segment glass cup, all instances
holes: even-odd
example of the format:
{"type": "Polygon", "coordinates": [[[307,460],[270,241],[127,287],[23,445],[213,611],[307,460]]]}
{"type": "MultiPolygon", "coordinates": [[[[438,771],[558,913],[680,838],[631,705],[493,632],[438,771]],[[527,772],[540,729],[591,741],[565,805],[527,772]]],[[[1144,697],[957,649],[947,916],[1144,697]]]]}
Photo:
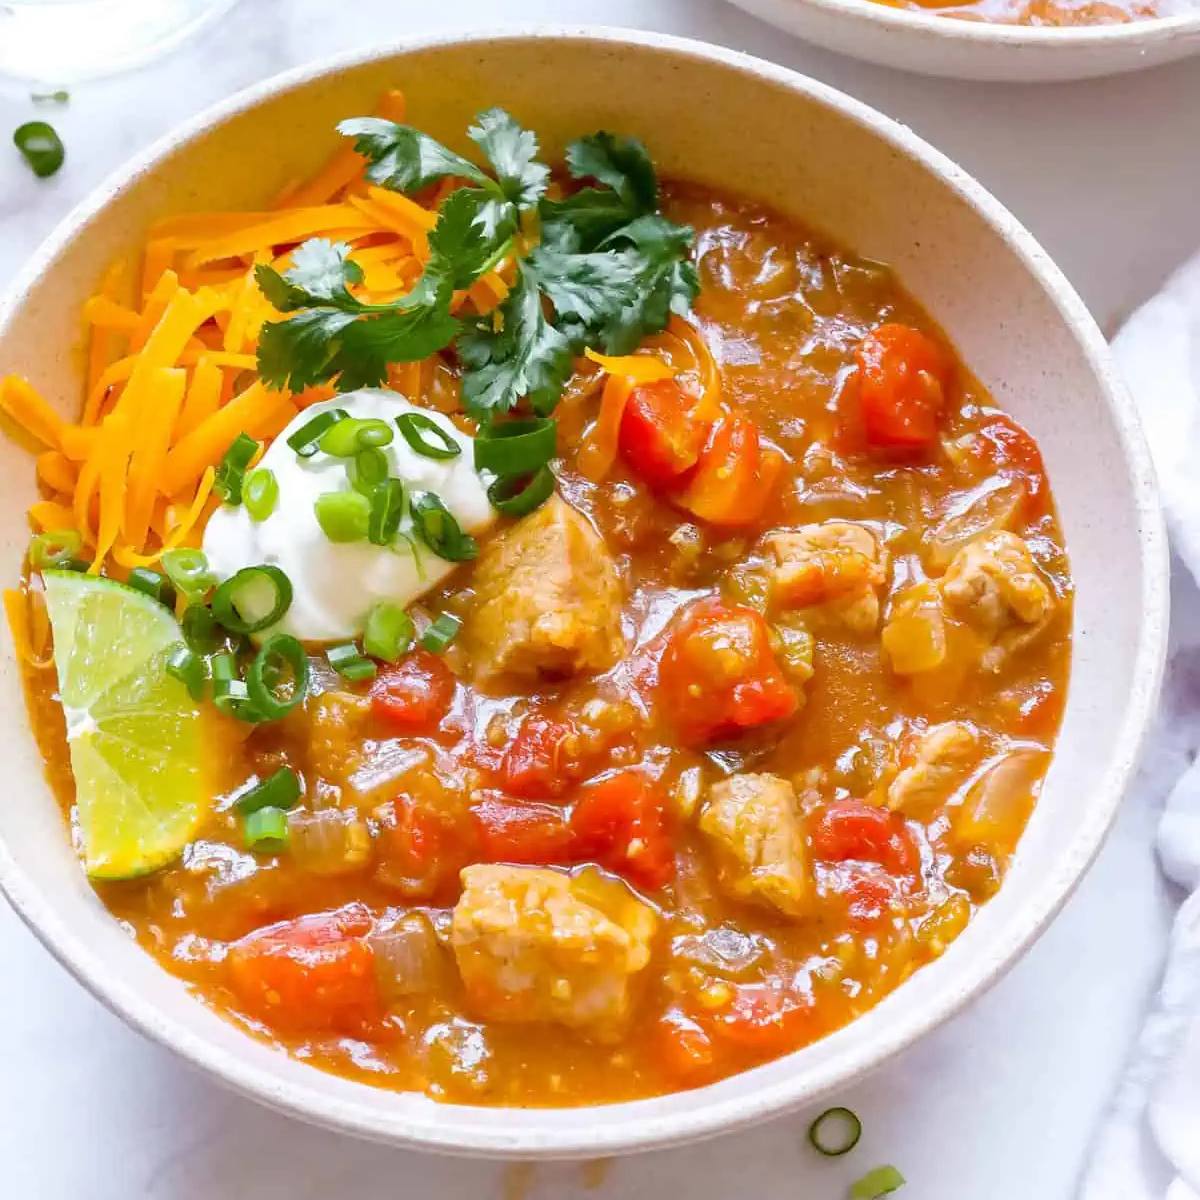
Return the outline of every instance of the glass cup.
{"type": "Polygon", "coordinates": [[[0,0],[0,74],[45,85],[61,85],[130,68],[170,49],[213,18],[230,8],[237,0],[0,0]]]}

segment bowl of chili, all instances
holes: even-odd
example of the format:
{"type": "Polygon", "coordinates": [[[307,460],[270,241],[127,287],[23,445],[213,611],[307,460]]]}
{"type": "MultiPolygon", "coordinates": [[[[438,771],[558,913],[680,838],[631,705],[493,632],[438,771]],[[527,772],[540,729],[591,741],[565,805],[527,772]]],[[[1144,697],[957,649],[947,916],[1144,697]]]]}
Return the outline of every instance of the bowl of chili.
{"type": "MultiPolygon", "coordinates": [[[[997,979],[1045,928],[1095,857],[1135,767],[1158,693],[1166,633],[1166,548],[1146,447],[1101,335],[1073,290],[1027,231],[973,179],[902,126],[821,84],[738,53],[658,35],[598,30],[539,30],[428,37],[294,71],[247,91],[190,122],[118,173],[64,222],[28,265],[0,312],[0,354],[69,412],[76,313],[106,268],[165,213],[264,208],[331,150],[330,121],[366,111],[401,82],[426,133],[457,142],[476,111],[497,104],[535,128],[550,159],[581,129],[600,125],[646,142],[662,175],[680,182],[666,213],[697,231],[703,329],[721,329],[717,368],[694,358],[697,395],[714,369],[742,407],[708,413],[661,384],[680,369],[596,353],[591,378],[632,378],[605,458],[671,507],[676,552],[696,528],[753,529],[774,502],[800,505],[817,523],[770,537],[760,562],[775,600],[857,631],[880,629],[891,678],[930,668],[929,606],[970,605],[982,578],[1001,578],[1016,640],[968,643],[990,671],[1036,632],[1058,645],[1050,686],[990,698],[1028,739],[975,777],[961,805],[978,839],[1013,786],[1030,801],[1003,828],[1004,885],[976,911],[962,896],[990,896],[987,862],[976,856],[948,888],[919,970],[865,1011],[814,1031],[809,1009],[759,981],[701,989],[714,1011],[667,1011],[657,1029],[670,1042],[653,1070],[680,1069],[674,1084],[643,1086],[650,1042],[605,1054],[568,1040],[591,1081],[564,1097],[547,1066],[544,1091],[494,1094],[376,1086],[334,1062],[321,1072],[288,1053],[288,1020],[315,1012],[335,1036],[378,1013],[363,973],[412,950],[407,930],[430,920],[419,906],[381,931],[373,907],[320,882],[327,909],[247,929],[236,900],[231,933],[212,958],[230,973],[218,989],[164,970],[111,918],[137,880],[106,885],[107,863],[82,874],[50,787],[66,768],[34,744],[18,658],[5,645],[0,720],[9,732],[11,800],[0,812],[0,884],[21,916],[75,977],[133,1026],[240,1092],[302,1119],[400,1146],[490,1156],[592,1156],[662,1146],[742,1127],[829,1093],[932,1030],[997,979]],[[942,525],[903,549],[896,512],[919,513],[925,454],[984,456],[1004,485],[1019,482],[1016,508],[966,539],[942,525]],[[761,368],[762,347],[779,342],[777,269],[761,244],[776,219],[806,222],[791,246],[786,288],[805,299],[787,334],[816,358],[779,363],[778,391],[753,401],[737,368],[761,368]],[[828,446],[805,457],[785,389],[813,367],[821,380],[801,423],[828,429],[828,446]],[[946,551],[940,578],[898,577],[881,619],[885,544],[911,562],[946,551]],[[754,292],[721,290],[721,273],[757,244],[754,292]],[[873,489],[900,508],[838,521],[873,489]],[[759,322],[754,339],[721,322],[718,301],[759,322]],[[873,463],[865,476],[829,466],[859,454],[873,463]],[[905,286],[878,294],[883,261],[905,286]],[[319,963],[316,991],[295,964],[319,963]],[[709,1075],[712,1046],[729,1056],[709,1075]],[[852,305],[869,293],[870,320],[852,305]]],[[[871,754],[823,766],[845,783],[806,804],[806,827],[789,826],[812,775],[777,775],[762,735],[803,717],[828,724],[842,712],[832,691],[802,687],[815,670],[809,628],[767,623],[749,575],[732,582],[742,591],[677,587],[670,621],[642,612],[637,654],[619,621],[574,628],[580,607],[565,586],[549,644],[525,631],[526,656],[512,660],[490,634],[496,610],[514,622],[505,570],[528,598],[554,576],[498,535],[481,548],[472,591],[416,631],[398,606],[371,609],[364,642],[340,642],[313,668],[297,638],[263,628],[284,618],[294,590],[265,567],[230,573],[208,618],[238,637],[267,636],[260,650],[217,650],[210,675],[230,718],[287,719],[314,672],[361,697],[352,707],[408,736],[424,736],[460,702],[465,684],[445,663],[469,662],[480,694],[538,659],[549,671],[623,669],[623,697],[651,688],[682,751],[705,755],[700,775],[671,778],[674,811],[657,799],[664,779],[611,751],[597,776],[586,768],[586,704],[568,732],[573,767],[562,767],[564,734],[536,704],[502,719],[476,767],[490,784],[472,795],[475,844],[452,929],[464,988],[502,1024],[532,1005],[570,1030],[580,991],[493,986],[504,948],[489,940],[489,906],[521,893],[537,911],[587,913],[624,970],[642,970],[663,908],[653,899],[682,869],[662,838],[692,808],[713,847],[731,921],[745,903],[794,917],[812,898],[795,860],[807,854],[853,919],[876,920],[900,879],[937,876],[934,834],[909,814],[894,771],[873,804],[852,780],[871,754]],[[794,841],[748,872],[737,832],[752,813],[794,841]]],[[[569,458],[526,511],[498,512],[577,557],[588,612],[623,586],[579,514],[589,495],[569,458]]],[[[266,767],[225,811],[255,856],[276,854],[289,835],[298,779],[266,767]]],[[[395,849],[401,889],[425,887],[429,848],[457,837],[401,796],[368,832],[395,849]]],[[[331,461],[354,482],[359,430],[381,422],[338,414],[273,427],[293,455],[331,461]]],[[[38,498],[20,446],[6,442],[1,541],[15,564],[30,547],[25,508],[38,498]]],[[[84,602],[71,537],[37,541],[54,622],[84,602]]],[[[290,833],[310,847],[359,845],[335,809],[313,808],[290,833]]],[[[386,435],[393,454],[415,441],[454,459],[456,435],[427,416],[386,435]]],[[[546,428],[529,412],[490,461],[532,465],[546,428]]],[[[590,519],[636,558],[626,482],[615,482],[611,513],[590,519]]],[[[471,1025],[452,1021],[435,1039],[466,1073],[480,1066],[471,1025]]],[[[203,562],[187,555],[163,565],[179,591],[212,589],[203,562]]],[[[574,965],[606,1017],[626,999],[582,960],[574,965]]],[[[195,661],[170,658],[179,705],[198,681],[195,661]]],[[[286,506],[279,488],[249,488],[264,521],[286,506]]],[[[225,470],[227,488],[242,488],[257,470],[254,450],[225,470]]],[[[463,560],[472,541],[438,500],[438,546],[450,521],[463,560]]],[[[182,871],[212,873],[185,829],[182,871]]],[[[32,714],[52,729],[57,697],[46,691],[32,714]]],[[[389,517],[369,503],[356,537],[389,517]]],[[[753,936],[721,941],[751,954],[753,936]]],[[[259,918],[282,912],[265,892],[259,918]]],[[[566,399],[558,436],[572,436],[566,399]]],[[[974,686],[938,675],[943,690],[974,686]]]]}

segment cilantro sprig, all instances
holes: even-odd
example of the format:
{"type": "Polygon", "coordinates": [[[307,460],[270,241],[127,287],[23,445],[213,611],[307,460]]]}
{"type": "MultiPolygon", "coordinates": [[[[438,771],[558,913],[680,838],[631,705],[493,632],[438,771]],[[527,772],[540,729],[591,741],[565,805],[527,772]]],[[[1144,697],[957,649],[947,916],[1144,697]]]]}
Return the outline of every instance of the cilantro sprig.
{"type": "Polygon", "coordinates": [[[461,183],[442,204],[429,239],[430,255],[420,279],[410,293],[387,304],[367,304],[350,291],[364,278],[347,246],[317,239],[300,245],[284,273],[262,265],[255,272],[265,296],[290,319],[264,325],[259,347],[259,371],[267,385],[298,389],[329,380],[341,391],[384,383],[389,363],[418,360],[454,344],[463,368],[463,396],[467,411],[484,423],[523,404],[544,416],[556,406],[577,355],[589,344],[614,354],[629,353],[643,338],[664,328],[672,312],[685,314],[698,291],[698,277],[688,257],[694,234],[660,214],[657,178],[643,143],[601,131],[571,143],[566,152],[567,173],[580,185],[562,199],[549,197],[550,169],[538,160],[537,138],[500,108],[482,112],[467,132],[490,166],[490,172],[414,128],[377,118],[346,120],[338,128],[367,160],[366,178],[379,185],[411,195],[447,178],[461,183]],[[496,312],[460,319],[450,312],[451,298],[509,255],[516,257],[516,279],[496,312]]]}
{"type": "Polygon", "coordinates": [[[362,269],[348,256],[349,246],[313,238],[295,249],[291,267],[281,274],[263,264],[256,268],[255,277],[265,297],[281,312],[297,314],[285,321],[264,324],[258,343],[258,370],[264,382],[273,387],[286,386],[294,392],[334,378],[342,392],[384,383],[389,362],[421,360],[450,344],[461,325],[448,309],[452,285],[446,276],[425,274],[412,294],[391,304],[367,304],[353,296],[348,288],[363,281],[362,269]]]}

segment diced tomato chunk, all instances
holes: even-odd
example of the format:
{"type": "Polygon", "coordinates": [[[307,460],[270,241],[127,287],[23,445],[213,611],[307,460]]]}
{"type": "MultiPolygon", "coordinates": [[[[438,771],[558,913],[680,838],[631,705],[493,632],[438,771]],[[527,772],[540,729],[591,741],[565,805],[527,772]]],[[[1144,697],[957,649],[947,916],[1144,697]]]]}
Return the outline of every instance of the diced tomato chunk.
{"type": "Polygon", "coordinates": [[[500,765],[499,778],[503,790],[510,795],[530,799],[562,796],[579,776],[579,764],[575,756],[579,741],[578,734],[573,723],[532,713],[524,718],[514,738],[505,751],[500,765]]]}
{"type": "Polygon", "coordinates": [[[783,459],[777,451],[763,447],[759,429],[752,420],[739,414],[728,414],[712,425],[696,465],[685,486],[675,497],[679,504],[704,521],[721,526],[737,526],[751,524],[760,518],[773,495],[783,466],[783,459]]]}
{"type": "Polygon", "coordinates": [[[696,1086],[713,1078],[717,1068],[717,1053],[712,1038],[699,1022],[676,1008],[664,1013],[654,1028],[653,1043],[656,1058],[662,1070],[673,1083],[687,1087],[696,1086]]]}
{"type": "Polygon", "coordinates": [[[398,732],[416,734],[433,732],[445,717],[453,700],[455,689],[455,677],[441,657],[423,649],[416,649],[397,664],[384,666],[371,685],[370,694],[374,714],[398,732]]]}
{"type": "Polygon", "coordinates": [[[652,890],[662,887],[673,878],[675,869],[674,845],[667,822],[665,797],[659,784],[638,771],[628,770],[608,776],[581,790],[570,821],[575,837],[575,853],[578,859],[595,861],[639,886],[652,890]]]}
{"type": "Polygon", "coordinates": [[[823,879],[822,893],[835,895],[844,907],[846,921],[852,928],[866,930],[876,925],[888,912],[898,893],[897,881],[877,864],[857,864],[849,862],[836,864],[823,879]]]}
{"type": "Polygon", "coordinates": [[[694,601],[679,616],[669,638],[659,669],[658,697],[664,713],[689,745],[701,745],[792,716],[799,706],[795,690],[790,686],[772,649],[766,622],[760,614],[746,606],[728,605],[713,597],[694,601]]]}
{"type": "Polygon", "coordinates": [[[477,831],[482,861],[548,865],[570,863],[575,838],[565,811],[549,804],[524,801],[511,801],[501,797],[486,797],[473,805],[471,810],[477,831]]]}
{"type": "Polygon", "coordinates": [[[894,874],[913,875],[920,870],[920,855],[902,816],[857,799],[833,801],[821,809],[811,828],[813,853],[819,859],[830,862],[840,862],[849,860],[876,862],[894,874]]]}
{"type": "Polygon", "coordinates": [[[810,1042],[817,1033],[816,1014],[811,1000],[805,996],[791,993],[771,984],[734,984],[734,995],[730,1004],[713,1015],[711,1027],[716,1037],[757,1057],[773,1057],[810,1042]]]}
{"type": "Polygon", "coordinates": [[[377,849],[379,864],[376,874],[381,882],[398,890],[408,898],[428,900],[453,888],[460,869],[472,860],[474,849],[471,842],[472,827],[458,815],[433,808],[408,795],[401,795],[379,810],[377,849]]]}
{"type": "Polygon", "coordinates": [[[1025,490],[1025,515],[1030,518],[1042,515],[1047,510],[1048,486],[1041,452],[1033,437],[1007,414],[996,413],[989,416],[979,430],[979,443],[982,455],[998,472],[1019,480],[1025,490]]]}
{"type": "Polygon", "coordinates": [[[866,336],[857,348],[858,386],[863,434],[868,445],[892,450],[913,451],[924,449],[936,440],[952,369],[951,360],[942,347],[922,332],[906,325],[889,323],[881,325],[866,336]]]}
{"type": "Polygon", "coordinates": [[[270,925],[247,934],[231,946],[227,961],[231,987],[247,1012],[276,1028],[353,1033],[380,1018],[383,1007],[374,968],[373,954],[364,937],[372,928],[372,916],[363,904],[352,903],[336,910],[312,914],[270,925]]]}
{"type": "Polygon", "coordinates": [[[666,487],[687,473],[698,461],[708,430],[707,424],[693,416],[694,401],[674,379],[668,379],[642,385],[633,389],[625,406],[620,425],[618,443],[621,454],[639,476],[652,487],[666,487]]]}

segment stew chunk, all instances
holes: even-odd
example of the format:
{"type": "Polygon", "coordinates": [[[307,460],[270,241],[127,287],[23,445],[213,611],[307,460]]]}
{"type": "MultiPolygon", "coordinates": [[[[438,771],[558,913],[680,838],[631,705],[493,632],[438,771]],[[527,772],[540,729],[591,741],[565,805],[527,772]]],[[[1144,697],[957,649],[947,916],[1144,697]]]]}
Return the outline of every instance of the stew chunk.
{"type": "Polygon", "coordinates": [[[800,698],[787,681],[770,642],[769,629],[759,612],[741,605],[728,605],[714,597],[702,597],[684,608],[674,622],[659,670],[658,701],[686,744],[700,746],[739,735],[753,729],[787,719],[797,711],[800,698]]]}
{"type": "Polygon", "coordinates": [[[1037,569],[1025,540],[1009,531],[996,531],[971,541],[956,554],[942,579],[916,584],[897,599],[882,637],[894,670],[903,675],[938,669],[948,660],[953,644],[959,647],[957,655],[970,657],[986,670],[998,670],[1008,655],[1022,648],[1041,633],[1054,612],[1054,594],[1037,569]]]}
{"type": "Polygon", "coordinates": [[[863,525],[844,521],[828,521],[770,535],[766,542],[776,561],[772,574],[772,598],[778,606],[790,608],[824,607],[830,616],[855,632],[868,633],[876,629],[879,618],[879,590],[886,578],[884,557],[875,535],[863,525]]]}
{"type": "Polygon", "coordinates": [[[998,531],[969,543],[955,557],[942,581],[941,590],[947,607],[953,614],[986,631],[995,632],[1014,621],[1035,625],[1048,615],[1052,602],[1049,588],[1039,575],[1031,557],[1027,543],[1021,537],[1006,531],[998,531]]]}
{"type": "Polygon", "coordinates": [[[720,883],[726,892],[738,899],[771,907],[791,916],[801,915],[810,905],[812,893],[804,834],[795,793],[790,783],[774,774],[740,774],[713,786],[702,809],[698,825],[713,846],[717,859],[720,883]]]}
{"type": "Polygon", "coordinates": [[[899,772],[888,788],[887,807],[915,816],[925,817],[961,783],[969,768],[978,758],[981,752],[979,735],[970,723],[963,721],[950,721],[933,726],[922,737],[916,747],[912,761],[899,772]]]}
{"type": "Polygon", "coordinates": [[[620,1026],[630,1009],[630,979],[647,965],[658,920],[653,910],[620,884],[593,871],[573,875],[538,867],[478,864],[462,870],[463,894],[454,910],[451,941],[471,1005],[484,1019],[520,1022],[551,1021],[603,1035],[620,1026]]]}
{"type": "Polygon", "coordinates": [[[606,670],[625,651],[620,624],[621,587],[611,554],[586,519],[557,495],[485,546],[474,570],[475,603],[466,620],[465,638],[478,678],[484,680],[503,675],[530,678],[606,670]]]}

